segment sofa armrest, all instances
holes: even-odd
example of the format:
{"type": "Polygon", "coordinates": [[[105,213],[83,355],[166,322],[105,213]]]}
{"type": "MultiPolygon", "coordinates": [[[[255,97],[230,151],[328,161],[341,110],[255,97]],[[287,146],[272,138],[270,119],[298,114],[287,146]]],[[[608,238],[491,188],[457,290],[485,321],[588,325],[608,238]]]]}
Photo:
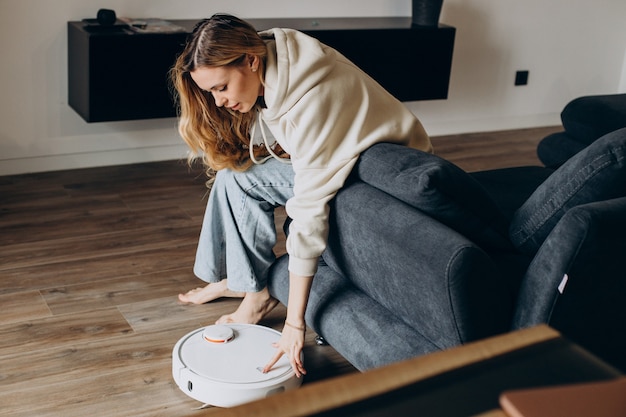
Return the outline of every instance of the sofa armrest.
{"type": "MultiPolygon", "coordinates": [[[[626,211],[626,196],[615,199],[585,204],[568,210],[546,239],[533,260],[522,282],[513,322],[514,330],[542,323],[550,324],[565,335],[608,360],[623,356],[623,352],[626,348],[626,311],[624,307],[626,300],[626,211]]],[[[626,358],[622,358],[623,365],[626,365],[626,358]]]]}
{"type": "Polygon", "coordinates": [[[357,288],[398,317],[440,348],[446,348],[508,330],[512,311],[509,291],[495,265],[484,251],[463,236],[412,207],[365,183],[357,181],[343,189],[334,200],[331,210],[331,231],[328,250],[323,256],[329,266],[343,275],[357,288]]]}

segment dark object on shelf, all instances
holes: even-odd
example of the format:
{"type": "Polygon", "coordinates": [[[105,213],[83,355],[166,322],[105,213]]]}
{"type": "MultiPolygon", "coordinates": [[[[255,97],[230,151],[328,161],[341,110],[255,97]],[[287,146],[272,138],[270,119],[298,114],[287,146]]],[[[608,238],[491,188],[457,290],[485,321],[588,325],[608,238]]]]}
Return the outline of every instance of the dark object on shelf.
{"type": "Polygon", "coordinates": [[[439,23],[440,14],[442,9],[443,0],[412,0],[412,24],[416,26],[437,26],[439,23]]]}
{"type": "Polygon", "coordinates": [[[123,22],[117,19],[115,11],[110,9],[99,9],[95,18],[82,19],[82,23],[84,24],[84,30],[91,33],[95,32],[104,33],[110,33],[115,32],[124,33],[128,26],[123,22]]]}
{"type": "MultiPolygon", "coordinates": [[[[168,73],[197,20],[172,20],[171,23],[182,27],[187,31],[178,33],[138,33],[116,23],[111,31],[96,30],[88,22],[68,22],[68,104],[88,122],[115,121],[172,117],[176,116],[175,105],[169,88],[168,73]]],[[[444,25],[429,27],[414,27],[410,18],[334,18],[312,19],[249,19],[250,23],[259,30],[275,27],[286,27],[300,30],[339,50],[401,101],[447,99],[455,32],[455,28],[444,25]]]]}
{"type": "Polygon", "coordinates": [[[97,20],[100,25],[105,26],[111,26],[116,23],[117,17],[115,11],[110,9],[99,9],[97,13],[97,20]]]}

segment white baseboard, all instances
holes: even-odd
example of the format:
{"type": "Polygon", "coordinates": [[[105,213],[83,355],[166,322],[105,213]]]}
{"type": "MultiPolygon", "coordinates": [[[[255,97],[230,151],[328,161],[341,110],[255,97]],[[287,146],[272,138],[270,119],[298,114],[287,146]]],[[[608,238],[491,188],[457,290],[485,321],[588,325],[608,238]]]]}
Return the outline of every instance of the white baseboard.
{"type": "Polygon", "coordinates": [[[4,160],[0,160],[0,176],[74,169],[120,165],[168,160],[186,160],[188,149],[184,143],[180,145],[174,145],[132,149],[87,152],[83,153],[67,154],[19,158],[4,160]]]}
{"type": "Polygon", "coordinates": [[[431,122],[424,121],[425,127],[431,137],[460,134],[486,132],[521,129],[537,127],[557,126],[561,124],[560,113],[555,113],[551,114],[545,114],[517,117],[490,119],[466,120],[431,122]]]}

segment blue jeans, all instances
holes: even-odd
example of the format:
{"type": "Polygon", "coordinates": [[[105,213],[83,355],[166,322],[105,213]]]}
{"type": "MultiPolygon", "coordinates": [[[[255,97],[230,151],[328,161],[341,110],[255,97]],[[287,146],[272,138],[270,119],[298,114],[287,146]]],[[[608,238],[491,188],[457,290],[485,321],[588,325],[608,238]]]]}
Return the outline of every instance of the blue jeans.
{"type": "Polygon", "coordinates": [[[274,208],[285,205],[287,200],[293,196],[294,171],[291,165],[272,159],[261,165],[254,165],[243,173],[226,169],[218,171],[209,197],[198,244],[194,269],[196,276],[209,283],[216,283],[227,277],[229,289],[239,292],[257,292],[266,287],[269,268],[275,260],[274,248],[276,241],[276,230],[274,220],[274,208]]]}

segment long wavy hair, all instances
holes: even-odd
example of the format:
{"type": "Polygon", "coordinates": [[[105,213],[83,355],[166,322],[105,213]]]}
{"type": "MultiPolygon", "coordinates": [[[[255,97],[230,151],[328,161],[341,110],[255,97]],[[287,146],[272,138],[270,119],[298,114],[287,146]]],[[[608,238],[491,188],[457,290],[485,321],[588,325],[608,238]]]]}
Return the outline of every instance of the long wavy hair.
{"type": "MultiPolygon", "coordinates": [[[[207,175],[212,176],[215,171],[225,168],[237,170],[246,170],[252,163],[249,157],[250,137],[250,129],[256,118],[256,109],[244,113],[217,106],[211,94],[200,89],[191,78],[190,72],[202,67],[238,66],[245,65],[247,56],[259,56],[258,74],[263,85],[267,52],[266,44],[252,25],[236,17],[225,14],[217,14],[199,22],[188,38],[184,50],[178,57],[169,75],[177,103],[177,109],[179,118],[178,131],[192,151],[189,157],[190,162],[200,157],[207,169],[207,175]]],[[[266,148],[254,146],[255,156],[261,157],[267,154],[266,148]]]]}

